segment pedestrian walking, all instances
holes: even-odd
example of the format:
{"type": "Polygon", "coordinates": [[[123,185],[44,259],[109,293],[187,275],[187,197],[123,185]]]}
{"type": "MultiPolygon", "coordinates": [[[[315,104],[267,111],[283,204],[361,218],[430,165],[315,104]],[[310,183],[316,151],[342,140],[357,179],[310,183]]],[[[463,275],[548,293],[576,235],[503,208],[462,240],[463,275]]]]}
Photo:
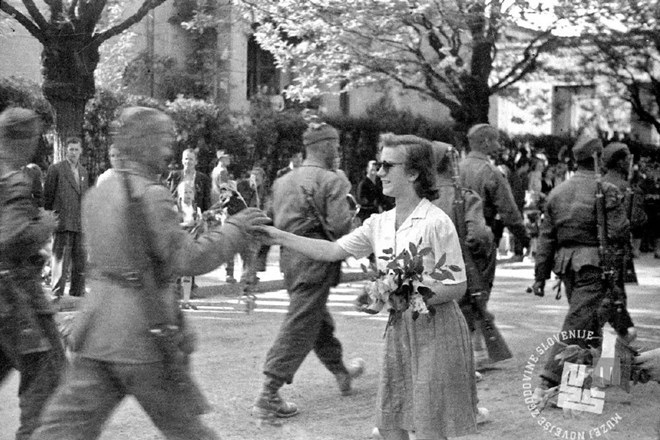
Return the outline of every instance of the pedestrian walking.
{"type": "Polygon", "coordinates": [[[545,282],[553,272],[557,274],[564,286],[569,305],[569,310],[562,326],[562,332],[577,330],[574,334],[592,334],[591,339],[569,338],[552,347],[541,375],[542,382],[534,391],[533,398],[537,404],[541,402],[549,389],[560,384],[563,363],[556,357],[568,345],[599,348],[603,325],[608,321],[622,337],[632,341],[636,332],[623,302],[620,319],[616,321],[609,312],[613,292],[609,292],[603,278],[605,260],[615,260],[629,241],[629,223],[626,216],[623,194],[612,184],[598,181],[593,161],[599,161],[604,147],[599,139],[583,137],[572,147],[577,167],[575,174],[552,190],[548,198],[541,226],[536,257],[534,293],[539,296],[544,296],[545,282]],[[605,224],[599,224],[597,203],[600,190],[604,201],[605,224]],[[606,238],[607,246],[603,245],[599,238],[606,238]],[[599,227],[606,237],[599,237],[599,227]],[[600,254],[599,247],[607,253],[600,254]]]}
{"type": "Polygon", "coordinates": [[[85,292],[85,280],[84,276],[86,256],[81,233],[81,204],[82,198],[88,187],[88,173],[80,163],[80,157],[82,153],[82,142],[80,138],[70,137],[65,141],[66,155],[64,160],[50,166],[47,172],[44,187],[44,206],[46,210],[51,210],[57,215],[58,225],[54,234],[51,266],[52,274],[52,293],[54,297],[60,298],[64,295],[67,278],[70,270],[70,296],[83,296],[85,292]]]}
{"type": "MultiPolygon", "coordinates": [[[[292,249],[283,249],[280,258],[280,268],[284,275],[284,282],[290,298],[289,308],[275,341],[268,352],[263,371],[266,377],[262,389],[253,406],[253,414],[261,420],[291,417],[299,412],[296,405],[281,398],[278,391],[283,385],[292,383],[295,374],[307,355],[313,350],[323,364],[335,377],[342,395],[351,394],[351,381],[363,372],[360,365],[345,365],[342,358],[342,345],[334,334],[335,328],[334,321],[327,307],[330,288],[338,284],[341,272],[341,261],[325,262],[314,260],[292,249]]],[[[346,200],[345,183],[333,170],[339,146],[339,136],[337,130],[326,124],[313,123],[303,134],[303,142],[306,149],[306,158],[302,165],[276,180],[273,186],[273,201],[274,223],[278,228],[300,236],[316,238],[330,242],[346,234],[351,226],[351,218],[346,200]]]]}
{"type": "Polygon", "coordinates": [[[40,413],[57,386],[59,378],[64,366],[64,351],[54,319],[54,310],[47,301],[41,286],[41,272],[44,260],[41,250],[56,228],[55,218],[38,209],[33,203],[31,182],[22,170],[34,154],[41,129],[40,119],[33,111],[20,108],[11,108],[0,113],[0,382],[4,381],[14,368],[21,375],[18,393],[20,409],[20,425],[16,435],[16,440],[27,440],[37,427],[40,413]]]}
{"type": "Polygon", "coordinates": [[[170,191],[158,183],[158,175],[166,169],[166,157],[170,155],[174,136],[174,127],[172,119],[158,110],[142,107],[130,107],[123,110],[118,119],[114,142],[123,158],[120,170],[89,192],[83,203],[83,228],[90,255],[90,292],[84,300],[70,337],[71,349],[75,355],[62,383],[44,411],[40,428],[35,432],[33,440],[92,440],[99,437],[107,420],[125,397],[132,395],[166,439],[218,439],[217,435],[202,423],[200,415],[209,408],[205,399],[191,376],[188,356],[194,348],[194,338],[180,311],[173,283],[176,277],[207,273],[220,265],[245,245],[254,226],[269,220],[260,210],[249,209],[227,220],[222,227],[213,227],[196,239],[181,228],[170,191]]]}
{"type": "MultiPolygon", "coordinates": [[[[466,286],[465,270],[457,233],[449,217],[429,201],[435,197],[433,161],[430,141],[414,136],[398,136],[387,134],[381,137],[381,163],[378,174],[382,181],[384,194],[393,197],[396,204],[394,209],[370,217],[358,228],[334,242],[315,238],[305,237],[270,227],[263,228],[273,242],[314,261],[341,261],[349,256],[364,257],[373,252],[379,257],[398,255],[412,243],[419,249],[428,249],[423,256],[424,277],[418,286],[429,288],[433,293],[428,302],[436,312],[415,319],[412,306],[406,310],[386,328],[385,347],[376,405],[376,425],[380,436],[387,440],[407,440],[413,430],[416,440],[442,439],[476,433],[476,386],[469,330],[457,302],[464,294],[466,286]],[[438,281],[429,276],[444,253],[447,264],[457,269],[452,278],[438,281]]],[[[379,269],[387,272],[385,259],[378,258],[379,269]]]]}

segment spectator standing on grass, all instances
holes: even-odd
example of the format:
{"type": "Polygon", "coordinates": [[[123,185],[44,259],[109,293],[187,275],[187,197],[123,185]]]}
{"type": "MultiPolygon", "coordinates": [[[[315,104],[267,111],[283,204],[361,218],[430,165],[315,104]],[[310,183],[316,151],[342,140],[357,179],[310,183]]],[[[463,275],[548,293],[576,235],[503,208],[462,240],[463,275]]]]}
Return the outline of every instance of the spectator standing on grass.
{"type": "Polygon", "coordinates": [[[4,381],[15,368],[20,374],[18,393],[20,412],[20,424],[15,440],[27,440],[38,426],[39,416],[47,401],[55,390],[65,363],[64,352],[54,318],[55,311],[48,303],[42,289],[40,276],[44,258],[40,251],[51,236],[56,226],[55,219],[41,211],[34,205],[31,183],[21,170],[35,152],[42,125],[38,115],[29,109],[11,108],[0,113],[0,382],[4,381]]]}
{"type": "MultiPolygon", "coordinates": [[[[381,136],[381,166],[378,173],[383,183],[383,192],[395,199],[395,209],[368,218],[363,225],[334,242],[313,237],[306,237],[270,227],[263,228],[273,242],[314,262],[338,262],[350,256],[361,257],[374,253],[380,257],[388,255],[384,250],[391,248],[396,256],[413,242],[431,250],[423,259],[425,273],[432,272],[436,263],[444,253],[447,265],[454,265],[460,270],[454,274],[454,280],[437,281],[424,275],[423,285],[435,293],[429,300],[436,310],[435,314],[413,319],[412,308],[408,309],[386,329],[384,355],[378,388],[376,411],[377,436],[390,440],[408,439],[411,433],[419,440],[437,440],[476,433],[476,386],[469,330],[457,302],[464,294],[466,287],[464,264],[456,231],[449,217],[430,202],[436,195],[431,142],[415,136],[398,136],[387,134],[381,136]]],[[[384,270],[387,262],[378,258],[379,269],[384,270]]]]}
{"type": "MultiPolygon", "coordinates": [[[[297,251],[284,248],[281,253],[280,268],[284,275],[284,283],[290,297],[289,308],[275,340],[267,354],[263,371],[265,375],[262,389],[253,406],[253,414],[261,420],[292,417],[298,413],[298,406],[281,398],[279,391],[283,385],[292,383],[295,374],[307,355],[313,350],[321,362],[335,377],[342,395],[351,394],[351,381],[362,373],[361,365],[344,365],[341,344],[335,335],[335,325],[327,306],[330,289],[338,284],[341,273],[341,261],[323,262],[312,259],[297,251]]],[[[324,240],[333,240],[346,234],[352,225],[346,198],[345,182],[334,172],[335,159],[338,153],[339,137],[337,130],[326,124],[313,123],[303,134],[303,140],[306,150],[306,159],[302,165],[275,181],[273,188],[273,201],[274,223],[278,228],[296,235],[324,240]]]]}
{"type": "Polygon", "coordinates": [[[60,298],[64,295],[67,278],[70,270],[70,280],[69,296],[83,296],[85,292],[85,280],[84,276],[86,256],[81,231],[81,204],[82,198],[88,187],[88,173],[80,163],[80,157],[82,153],[82,142],[80,138],[70,137],[65,142],[65,159],[49,167],[45,180],[44,191],[44,209],[53,211],[58,219],[58,225],[54,235],[51,266],[52,274],[52,293],[54,297],[60,298]]]}

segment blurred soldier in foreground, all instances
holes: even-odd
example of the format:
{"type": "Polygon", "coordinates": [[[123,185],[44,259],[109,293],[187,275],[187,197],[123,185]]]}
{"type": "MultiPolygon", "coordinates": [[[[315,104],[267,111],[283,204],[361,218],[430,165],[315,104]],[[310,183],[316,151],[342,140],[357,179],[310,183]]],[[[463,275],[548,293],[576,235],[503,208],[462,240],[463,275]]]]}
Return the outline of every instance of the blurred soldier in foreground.
{"type": "Polygon", "coordinates": [[[21,169],[31,158],[35,151],[41,126],[38,116],[30,110],[15,108],[0,113],[0,382],[6,378],[12,369],[20,371],[19,402],[21,410],[20,426],[15,439],[27,439],[37,427],[40,413],[50,395],[55,391],[64,362],[64,353],[53,317],[54,313],[47,301],[41,287],[40,276],[45,256],[40,255],[40,251],[50,237],[56,226],[55,219],[37,208],[33,203],[31,182],[21,169]]]}
{"type": "Polygon", "coordinates": [[[541,226],[536,258],[534,292],[538,296],[544,296],[545,281],[554,271],[564,284],[569,305],[569,310],[562,326],[562,331],[576,330],[593,334],[592,338],[571,338],[562,340],[563,344],[555,344],[550,352],[547,362],[541,375],[542,383],[535,389],[533,397],[536,404],[541,403],[549,388],[559,385],[562,376],[563,364],[555,357],[568,345],[599,348],[603,325],[609,322],[619,335],[630,341],[635,337],[635,329],[625,307],[625,300],[615,283],[606,283],[606,276],[614,276],[608,262],[615,259],[618,251],[625,248],[629,240],[629,223],[626,216],[623,194],[613,185],[601,181],[594,168],[603,150],[601,140],[583,137],[572,147],[577,166],[575,174],[550,192],[541,226]],[[619,300],[624,300],[621,311],[612,310],[613,304],[619,300]],[[598,218],[601,211],[605,217],[605,221],[598,218]],[[601,242],[606,238],[607,244],[601,242]]]}
{"type": "Polygon", "coordinates": [[[198,417],[209,408],[206,401],[189,374],[188,356],[194,348],[193,336],[185,326],[171,283],[178,276],[203,274],[215,269],[242,248],[254,226],[269,222],[268,218],[259,210],[247,209],[195,239],[180,227],[170,192],[157,183],[157,176],[165,170],[174,137],[174,126],[170,117],[152,108],[132,107],[124,110],[119,117],[114,142],[123,159],[115,173],[88,193],[83,203],[83,228],[89,250],[90,288],[71,336],[71,347],[75,356],[63,382],[43,414],[42,423],[34,438],[44,440],[88,440],[98,438],[106,421],[125,396],[132,395],[167,439],[187,440],[219,438],[198,417]]]}

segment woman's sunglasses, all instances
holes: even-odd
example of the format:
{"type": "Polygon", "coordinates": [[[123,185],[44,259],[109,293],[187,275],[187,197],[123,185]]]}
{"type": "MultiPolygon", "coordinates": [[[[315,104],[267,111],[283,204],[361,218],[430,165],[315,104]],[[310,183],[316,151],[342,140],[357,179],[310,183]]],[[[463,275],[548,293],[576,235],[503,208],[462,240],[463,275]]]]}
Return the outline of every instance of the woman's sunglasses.
{"type": "Polygon", "coordinates": [[[383,162],[377,162],[376,165],[376,169],[378,169],[382,168],[386,173],[390,171],[391,168],[397,165],[403,165],[403,163],[397,163],[385,161],[381,161],[383,162]]]}

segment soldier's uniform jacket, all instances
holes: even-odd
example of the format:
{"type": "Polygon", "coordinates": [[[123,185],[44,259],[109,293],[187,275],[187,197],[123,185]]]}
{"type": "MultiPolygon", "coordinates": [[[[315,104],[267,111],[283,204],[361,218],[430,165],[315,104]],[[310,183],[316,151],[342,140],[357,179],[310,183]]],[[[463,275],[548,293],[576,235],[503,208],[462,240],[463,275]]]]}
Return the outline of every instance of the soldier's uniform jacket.
{"type": "MultiPolygon", "coordinates": [[[[467,189],[462,189],[462,195],[465,202],[465,206],[464,210],[465,214],[466,230],[466,243],[473,259],[480,272],[484,272],[487,268],[493,248],[493,234],[486,225],[484,218],[481,198],[474,191],[467,189]]],[[[433,204],[440,208],[451,218],[452,222],[456,225],[457,220],[454,210],[455,188],[451,180],[443,177],[439,177],[436,184],[439,194],[438,198],[432,201],[433,204]]],[[[468,285],[470,281],[468,278],[468,285]]]]}
{"type": "Polygon", "coordinates": [[[461,186],[475,191],[482,199],[484,216],[487,224],[491,227],[498,213],[503,222],[516,237],[525,237],[525,230],[521,214],[518,210],[506,177],[493,165],[487,155],[473,150],[459,163],[460,168],[461,186]]]}
{"type": "MultiPolygon", "coordinates": [[[[23,279],[39,280],[42,268],[43,260],[39,255],[39,251],[48,241],[54,230],[54,223],[46,221],[32,201],[31,190],[31,183],[22,171],[16,171],[0,177],[0,204],[0,269],[9,271],[14,274],[20,273],[23,279]]],[[[36,310],[46,313],[52,313],[52,309],[40,288],[32,292],[32,303],[36,310]]]]}
{"type": "Polygon", "coordinates": [[[49,221],[42,217],[42,212],[33,204],[31,192],[31,183],[23,171],[15,171],[0,177],[0,319],[3,330],[0,334],[0,338],[10,337],[0,345],[4,348],[12,347],[16,352],[11,353],[12,357],[36,351],[44,351],[38,347],[46,348],[50,346],[45,335],[38,325],[34,314],[53,315],[54,310],[47,301],[40,284],[40,276],[43,263],[43,259],[38,252],[46,243],[53,232],[55,225],[54,219],[49,221]],[[11,326],[20,326],[22,330],[32,329],[38,337],[29,342],[28,346],[21,346],[15,338],[18,327],[11,326]]]}
{"type": "Polygon", "coordinates": [[[145,285],[156,286],[159,296],[172,313],[173,322],[178,310],[177,298],[170,282],[179,276],[204,274],[218,267],[242,249],[245,240],[240,228],[229,218],[223,227],[213,227],[196,239],[179,226],[178,214],[169,191],[135,166],[130,172],[130,180],[134,196],[141,198],[146,225],[137,228],[133,218],[129,219],[127,197],[122,172],[115,173],[99,185],[88,192],[83,202],[83,230],[89,255],[90,279],[90,291],[85,298],[82,312],[72,336],[72,345],[81,356],[102,361],[139,364],[162,360],[162,355],[148,331],[149,325],[140,296],[145,292],[145,285]],[[147,258],[147,246],[156,258],[147,258]],[[130,282],[134,275],[144,282],[130,282]]]}
{"type": "Polygon", "coordinates": [[[647,216],[644,210],[643,203],[644,198],[641,191],[635,191],[626,178],[616,171],[608,171],[602,179],[602,181],[610,183],[616,186],[625,197],[624,204],[631,228],[638,228],[643,226],[647,221],[647,216]]]}
{"type": "MultiPolygon", "coordinates": [[[[547,280],[553,271],[558,274],[563,274],[569,267],[577,273],[584,266],[600,266],[597,229],[596,204],[597,183],[594,171],[578,170],[570,179],[562,183],[550,192],[547,200],[546,209],[541,225],[536,256],[535,280],[547,280]]],[[[626,216],[623,194],[613,185],[603,181],[602,186],[606,203],[607,227],[608,244],[613,247],[623,249],[629,238],[629,223],[626,216]]]]}
{"type": "MultiPolygon", "coordinates": [[[[351,216],[344,186],[344,181],[334,172],[308,159],[304,161],[302,165],[276,180],[273,186],[273,203],[274,223],[277,228],[299,235],[310,237],[327,239],[320,221],[316,218],[309,200],[305,194],[305,190],[310,194],[318,214],[324,219],[325,229],[336,239],[349,232],[351,225],[351,216]]],[[[282,253],[280,265],[283,272],[297,268],[300,255],[285,249],[282,253]]],[[[324,278],[330,276],[336,276],[338,281],[340,264],[332,263],[334,273],[318,274],[324,278]]]]}

